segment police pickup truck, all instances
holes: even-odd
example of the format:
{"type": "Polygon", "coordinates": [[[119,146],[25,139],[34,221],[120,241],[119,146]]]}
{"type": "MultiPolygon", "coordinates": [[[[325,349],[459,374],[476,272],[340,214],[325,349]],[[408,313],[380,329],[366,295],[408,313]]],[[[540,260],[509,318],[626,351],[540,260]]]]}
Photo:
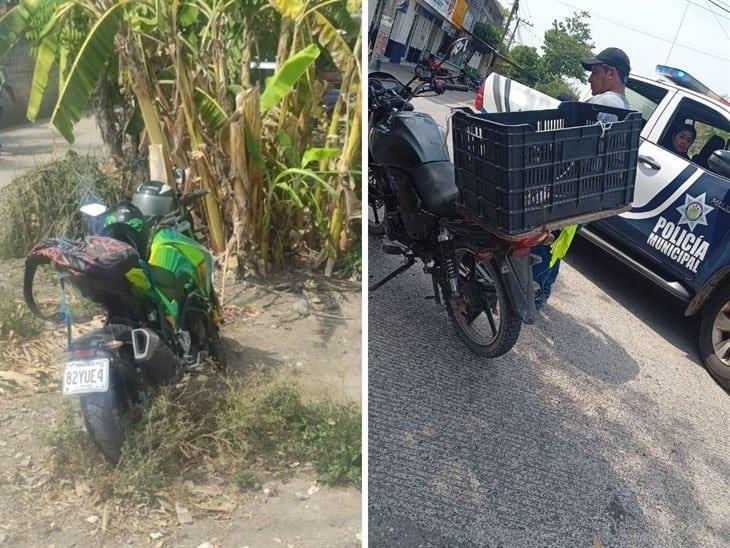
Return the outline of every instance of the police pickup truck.
{"type": "MultiPolygon", "coordinates": [[[[709,373],[726,389],[730,389],[730,149],[730,104],[702,86],[683,71],[666,67],[656,67],[662,77],[657,80],[631,74],[626,87],[626,95],[632,108],[641,112],[643,120],[634,202],[630,211],[618,216],[590,224],[582,229],[581,235],[634,269],[686,304],[685,316],[701,315],[698,343],[700,356],[709,373]],[[689,153],[689,159],[679,155],[666,145],[671,129],[682,123],[693,124],[698,136],[689,153]]],[[[487,112],[555,108],[555,100],[493,73],[477,92],[476,109],[487,112]]]]}

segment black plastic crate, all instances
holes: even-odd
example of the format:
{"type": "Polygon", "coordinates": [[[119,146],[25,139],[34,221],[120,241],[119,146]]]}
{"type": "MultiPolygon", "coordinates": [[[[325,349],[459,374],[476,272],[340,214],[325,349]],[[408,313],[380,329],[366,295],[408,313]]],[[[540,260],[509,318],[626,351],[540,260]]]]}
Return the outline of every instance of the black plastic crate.
{"type": "Polygon", "coordinates": [[[453,151],[460,205],[479,217],[500,232],[510,235],[528,232],[547,223],[585,214],[622,208],[633,201],[641,119],[641,113],[586,103],[563,103],[557,109],[486,114],[477,114],[465,109],[456,111],[453,117],[453,151]],[[611,123],[599,122],[599,113],[613,115],[619,119],[611,123]]]}

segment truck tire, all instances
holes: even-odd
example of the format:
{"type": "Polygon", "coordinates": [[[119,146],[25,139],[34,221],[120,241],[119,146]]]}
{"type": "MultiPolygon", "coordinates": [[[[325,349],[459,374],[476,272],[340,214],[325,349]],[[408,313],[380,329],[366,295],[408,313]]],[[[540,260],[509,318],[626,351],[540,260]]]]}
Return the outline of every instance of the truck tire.
{"type": "Polygon", "coordinates": [[[704,365],[712,377],[726,390],[730,391],[730,285],[725,285],[716,292],[705,306],[703,310],[699,336],[700,355],[704,365]],[[718,351],[722,352],[719,356],[718,351]]]}

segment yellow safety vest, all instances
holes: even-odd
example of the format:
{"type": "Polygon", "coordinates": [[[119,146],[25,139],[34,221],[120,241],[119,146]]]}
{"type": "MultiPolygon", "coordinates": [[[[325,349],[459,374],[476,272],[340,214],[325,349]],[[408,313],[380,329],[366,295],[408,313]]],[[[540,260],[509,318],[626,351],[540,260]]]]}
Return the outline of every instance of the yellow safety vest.
{"type": "Polygon", "coordinates": [[[578,225],[571,225],[563,228],[558,236],[550,246],[551,251],[550,266],[551,268],[560,260],[564,258],[572,242],[577,230],[578,225]]]}

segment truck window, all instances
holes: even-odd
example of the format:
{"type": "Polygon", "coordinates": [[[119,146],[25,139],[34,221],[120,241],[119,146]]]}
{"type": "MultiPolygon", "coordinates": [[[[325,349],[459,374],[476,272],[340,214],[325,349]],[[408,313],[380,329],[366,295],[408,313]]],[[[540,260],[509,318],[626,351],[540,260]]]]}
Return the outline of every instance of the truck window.
{"type": "Polygon", "coordinates": [[[682,124],[687,124],[693,126],[697,133],[696,138],[685,157],[689,160],[703,168],[708,169],[707,159],[716,150],[726,149],[730,144],[730,113],[725,113],[707,106],[697,101],[685,97],[680,102],[669,125],[665,130],[659,144],[672,152],[676,153],[671,144],[671,138],[675,129],[682,124]]]}
{"type": "Polygon", "coordinates": [[[630,106],[641,113],[645,125],[652,115],[667,93],[667,91],[661,87],[635,80],[630,78],[626,86],[625,93],[630,106]]]}

